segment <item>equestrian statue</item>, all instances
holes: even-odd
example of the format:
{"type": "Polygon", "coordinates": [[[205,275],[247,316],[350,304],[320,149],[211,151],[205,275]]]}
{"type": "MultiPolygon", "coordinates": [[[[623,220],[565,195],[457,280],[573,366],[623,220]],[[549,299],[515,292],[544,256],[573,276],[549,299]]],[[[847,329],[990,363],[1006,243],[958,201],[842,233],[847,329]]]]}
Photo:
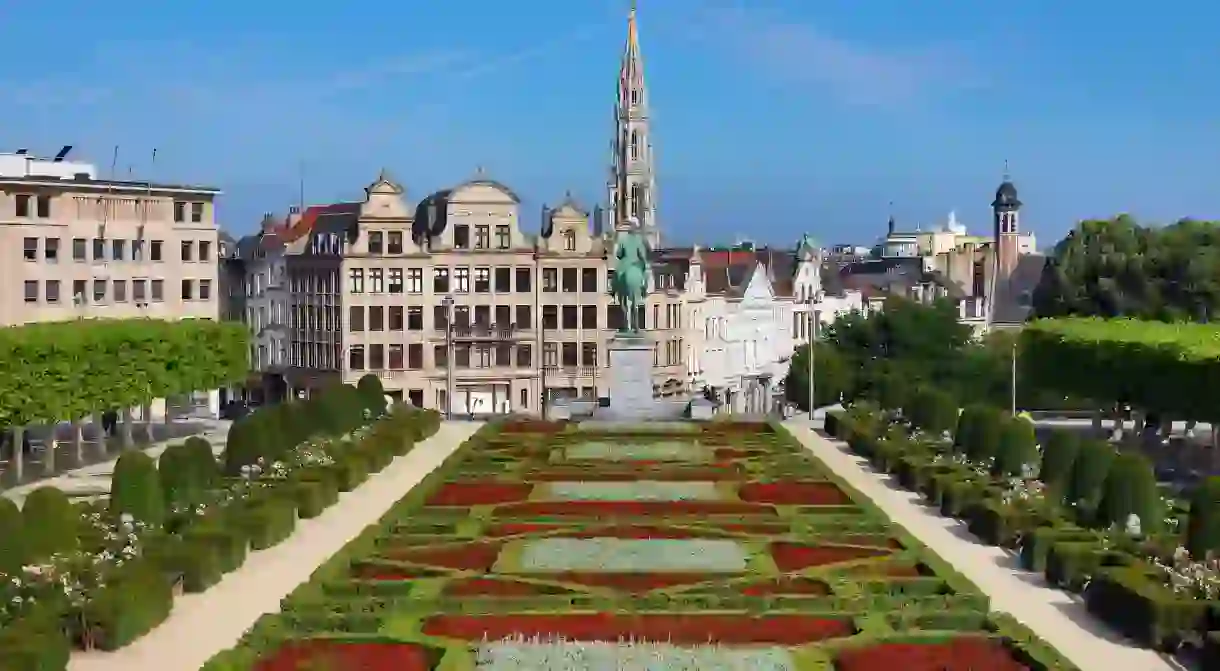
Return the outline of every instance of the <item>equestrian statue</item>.
{"type": "Polygon", "coordinates": [[[643,325],[638,320],[647,290],[647,280],[650,270],[648,258],[648,245],[640,230],[640,224],[636,218],[631,217],[617,227],[614,248],[614,278],[610,289],[624,315],[623,327],[619,332],[627,334],[639,334],[643,325]]]}

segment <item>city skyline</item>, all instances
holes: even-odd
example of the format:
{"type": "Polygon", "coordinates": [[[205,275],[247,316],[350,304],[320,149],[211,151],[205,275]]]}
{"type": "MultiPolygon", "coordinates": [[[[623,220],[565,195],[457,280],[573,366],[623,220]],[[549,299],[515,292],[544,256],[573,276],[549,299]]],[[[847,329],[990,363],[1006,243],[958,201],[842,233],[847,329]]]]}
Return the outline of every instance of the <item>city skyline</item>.
{"type": "MultiPolygon", "coordinates": [[[[1190,95],[1210,96],[1190,83],[1207,80],[1207,40],[1190,38],[1207,22],[1166,17],[1142,18],[1109,11],[1099,18],[1088,1],[1051,16],[1040,4],[1006,9],[1002,21],[966,14],[941,2],[880,12],[884,19],[865,22],[860,12],[826,7],[813,11],[778,1],[752,5],[680,0],[640,5],[641,39],[655,121],[660,211],[667,242],[728,241],[743,235],[770,244],[790,244],[806,231],[824,242],[867,242],[882,232],[891,206],[901,229],[936,224],[952,209],[975,232],[989,228],[988,204],[1006,159],[1028,205],[1025,226],[1051,244],[1080,217],[1102,217],[1125,211],[1162,223],[1183,216],[1208,217],[1220,202],[1211,192],[1207,151],[1220,132],[1190,95]],[[1134,64],[1120,46],[1137,37],[1151,48],[1134,64]],[[1076,39],[1085,21],[1105,28],[1105,42],[1076,39]],[[1156,34],[1174,35],[1172,43],[1157,44],[1156,34]]],[[[0,76],[17,110],[7,141],[43,154],[69,143],[106,173],[113,145],[120,145],[117,173],[214,184],[224,189],[218,220],[237,235],[255,229],[261,212],[295,205],[303,178],[309,204],[354,198],[380,167],[388,167],[414,199],[472,176],[477,166],[522,194],[524,228],[537,230],[530,213],[558,203],[569,189],[588,207],[603,203],[614,85],[626,30],[627,0],[576,5],[532,2],[529,15],[486,2],[470,2],[459,18],[433,7],[359,24],[366,37],[331,47],[322,37],[329,26],[362,20],[358,8],[286,13],[269,2],[231,28],[214,28],[191,6],[135,15],[79,5],[79,27],[59,27],[64,49],[48,54],[37,73],[0,76]]],[[[42,32],[60,17],[22,5],[5,22],[22,34],[42,32]]]]}

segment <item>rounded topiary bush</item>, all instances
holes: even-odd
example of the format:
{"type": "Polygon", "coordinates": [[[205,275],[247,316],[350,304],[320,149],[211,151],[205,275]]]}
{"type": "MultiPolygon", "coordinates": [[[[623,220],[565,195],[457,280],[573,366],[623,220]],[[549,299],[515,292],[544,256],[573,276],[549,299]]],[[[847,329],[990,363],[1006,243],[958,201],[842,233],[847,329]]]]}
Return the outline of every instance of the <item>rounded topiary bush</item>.
{"type": "Polygon", "coordinates": [[[157,461],[157,470],[160,482],[160,487],[166,504],[172,508],[176,504],[182,502],[187,474],[185,447],[182,443],[174,443],[164,448],[157,461]]]}
{"type": "Polygon", "coordinates": [[[894,373],[886,373],[878,377],[875,383],[875,391],[876,399],[883,409],[890,411],[900,411],[910,402],[912,395],[912,390],[906,378],[894,373]]]}
{"type": "Polygon", "coordinates": [[[82,521],[66,494],[60,490],[48,485],[34,490],[25,498],[22,508],[22,518],[25,542],[24,555],[27,562],[42,562],[52,555],[73,552],[78,546],[78,531],[82,521]]]}
{"type": "Polygon", "coordinates": [[[927,430],[939,436],[951,431],[955,428],[958,417],[958,402],[950,393],[934,388],[928,400],[929,406],[926,421],[928,425],[927,430]]]}
{"type": "Polygon", "coordinates": [[[1220,477],[1210,477],[1199,484],[1192,493],[1189,516],[1186,532],[1186,548],[1194,559],[1202,561],[1210,554],[1220,551],[1220,477]]]}
{"type": "Polygon", "coordinates": [[[370,373],[361,377],[356,385],[362,402],[363,408],[367,410],[372,418],[378,418],[385,414],[387,405],[383,386],[379,376],[370,373]]]}
{"type": "Polygon", "coordinates": [[[1075,433],[1060,429],[1054,429],[1050,433],[1043,447],[1042,459],[1038,478],[1059,497],[1063,496],[1071,478],[1072,470],[1080,449],[1080,439],[1075,433]]]}
{"type": "Polygon", "coordinates": [[[998,450],[1005,420],[1004,414],[995,408],[983,407],[978,411],[978,415],[970,432],[970,441],[966,446],[966,455],[971,461],[981,464],[995,457],[998,450]]]}
{"type": "Polygon", "coordinates": [[[1036,465],[1038,456],[1036,438],[1033,424],[1023,417],[1005,417],[1002,421],[998,444],[992,468],[993,475],[1014,477],[1022,476],[1027,465],[1036,465]]]}
{"type": "Polygon", "coordinates": [[[1156,477],[1152,466],[1144,456],[1137,453],[1122,453],[1115,456],[1102,489],[1103,493],[1097,511],[1097,522],[1102,525],[1117,525],[1120,529],[1125,527],[1129,515],[1137,515],[1140,519],[1141,532],[1145,534],[1158,532],[1161,528],[1164,520],[1164,508],[1157,486],[1156,477]]]}
{"type": "Polygon", "coordinates": [[[230,476],[240,475],[242,467],[256,463],[259,456],[259,445],[261,438],[255,412],[232,422],[227,435],[223,457],[223,467],[224,473],[230,476]]]}
{"type": "Polygon", "coordinates": [[[23,519],[19,507],[10,499],[6,497],[0,497],[0,573],[11,575],[19,571],[24,564],[25,544],[23,519]]]}
{"type": "Polygon", "coordinates": [[[216,485],[219,477],[219,470],[215,455],[211,444],[206,439],[196,436],[187,439],[183,447],[184,463],[190,473],[190,481],[192,485],[201,488],[210,488],[216,485]]]}
{"type": "Polygon", "coordinates": [[[980,405],[969,405],[963,409],[956,419],[956,426],[954,434],[954,451],[960,454],[968,454],[969,446],[974,442],[981,416],[985,413],[985,407],[980,405]]]}
{"type": "Polygon", "coordinates": [[[143,452],[131,451],[122,454],[116,463],[112,477],[109,510],[112,515],[116,516],[127,514],[149,526],[160,527],[164,522],[166,514],[165,499],[161,487],[161,481],[156,465],[151,457],[143,452]]]}
{"type": "Polygon", "coordinates": [[[1101,496],[1103,486],[1116,455],[1114,447],[1103,440],[1088,440],[1081,443],[1077,457],[1073,464],[1066,498],[1066,502],[1089,506],[1095,506],[1101,496]]]}

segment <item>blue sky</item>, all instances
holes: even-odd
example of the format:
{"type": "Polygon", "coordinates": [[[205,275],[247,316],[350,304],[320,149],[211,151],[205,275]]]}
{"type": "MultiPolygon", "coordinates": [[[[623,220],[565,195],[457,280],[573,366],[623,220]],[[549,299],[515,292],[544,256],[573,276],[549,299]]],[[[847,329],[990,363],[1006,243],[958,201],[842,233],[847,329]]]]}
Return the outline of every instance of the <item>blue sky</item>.
{"type": "MultiPolygon", "coordinates": [[[[1127,211],[1151,221],[1218,215],[1220,43],[1211,34],[1220,6],[1187,0],[1165,13],[1140,4],[1030,0],[1006,3],[768,0],[640,0],[640,24],[659,158],[660,220],[669,241],[730,242],[738,235],[764,242],[791,244],[806,230],[825,242],[868,241],[882,230],[892,202],[900,227],[936,224],[952,209],[972,228],[988,227],[990,198],[1007,162],[1027,205],[1023,223],[1049,245],[1080,218],[1127,211]]],[[[221,223],[237,233],[253,230],[261,213],[295,204],[301,171],[308,203],[354,198],[385,166],[415,198],[473,175],[478,165],[523,195],[523,221],[534,226],[540,206],[570,189],[587,204],[603,199],[614,89],[629,0],[300,3],[232,0],[106,3],[62,0],[56,3],[10,2],[0,9],[0,26],[9,40],[10,66],[0,77],[6,100],[0,123],[2,143],[48,153],[67,143],[106,169],[117,143],[119,174],[149,175],[151,150],[159,149],[154,178],[215,184],[225,189],[221,223]]]]}

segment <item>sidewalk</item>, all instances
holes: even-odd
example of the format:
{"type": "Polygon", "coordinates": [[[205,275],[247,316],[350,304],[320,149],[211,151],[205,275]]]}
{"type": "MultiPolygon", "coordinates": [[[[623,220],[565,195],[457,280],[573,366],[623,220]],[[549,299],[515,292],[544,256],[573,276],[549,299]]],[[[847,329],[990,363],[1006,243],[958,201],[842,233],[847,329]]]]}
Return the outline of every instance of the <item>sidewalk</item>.
{"type": "Polygon", "coordinates": [[[73,652],[68,671],[195,671],[216,654],[234,646],[261,615],[280,611],[280,601],[310,577],[314,570],[380,518],[394,504],[453,453],[457,447],[482,426],[480,422],[444,421],[439,432],[355,489],[342,495],[340,501],[316,518],[299,521],[293,534],[285,541],[267,550],[251,553],[245,564],[206,592],[178,597],[168,620],[130,646],[114,652],[73,652]]]}
{"type": "Polygon", "coordinates": [[[887,479],[863,467],[864,460],[850,453],[845,444],[825,438],[811,430],[808,421],[785,423],[795,437],[839,476],[868,497],[890,517],[947,561],[990,596],[992,609],[1009,613],[1062,653],[1083,671],[1167,671],[1177,668],[1156,652],[1136,647],[1108,629],[1089,614],[1083,603],[1063,591],[1046,586],[1041,576],[1015,567],[1012,558],[1001,548],[979,544],[958,520],[944,517],[921,504],[919,495],[887,486],[887,479]]]}
{"type": "MultiPolygon", "coordinates": [[[[114,465],[123,449],[110,449],[95,441],[84,445],[83,449],[90,464],[62,471],[51,477],[44,477],[2,490],[0,494],[20,504],[30,492],[40,487],[51,486],[61,489],[72,497],[85,499],[108,494],[114,465]]],[[[140,449],[156,459],[171,444],[181,442],[191,436],[201,436],[211,444],[215,453],[219,454],[223,449],[230,422],[225,420],[187,418],[170,424],[154,423],[155,435],[162,439],[144,448],[133,447],[128,449],[140,449]]],[[[26,463],[27,475],[39,473],[40,463],[26,463]]],[[[145,426],[135,426],[133,433],[138,437],[144,437],[145,426]]],[[[69,444],[60,444],[60,453],[73,447],[69,444]]],[[[61,464],[69,462],[60,459],[61,464]]]]}

